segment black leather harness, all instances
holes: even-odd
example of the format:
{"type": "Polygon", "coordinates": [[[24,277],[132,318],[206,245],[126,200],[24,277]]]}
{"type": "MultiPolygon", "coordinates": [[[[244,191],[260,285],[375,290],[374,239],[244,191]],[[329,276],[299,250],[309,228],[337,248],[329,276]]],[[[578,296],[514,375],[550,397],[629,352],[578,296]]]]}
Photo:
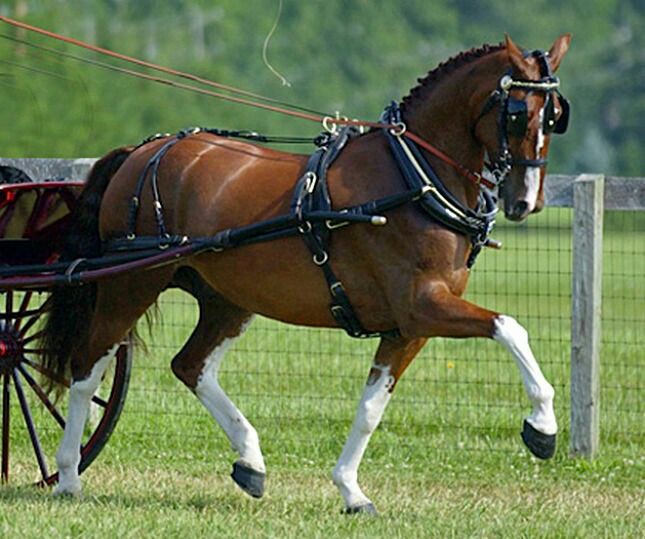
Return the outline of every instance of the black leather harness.
{"type": "MultiPolygon", "coordinates": [[[[408,188],[412,190],[424,189],[424,193],[418,202],[420,206],[429,217],[447,228],[470,238],[472,249],[467,261],[468,269],[473,266],[480,251],[485,246],[494,243],[488,237],[494,226],[497,212],[497,201],[489,190],[480,188],[477,206],[472,210],[455,198],[442,182],[416,145],[411,141],[392,131],[385,131],[391,150],[408,188]]],[[[401,124],[401,113],[397,104],[393,102],[384,112],[384,121],[391,124],[401,124]]]]}
{"type": "MultiPolygon", "coordinates": [[[[322,269],[330,294],[330,310],[335,322],[351,336],[359,338],[376,337],[392,338],[400,334],[397,328],[385,331],[371,331],[363,327],[341,282],[333,270],[329,255],[329,243],[332,230],[356,222],[384,225],[387,221],[380,213],[415,200],[426,214],[441,225],[471,238],[472,248],[467,264],[471,267],[482,247],[487,243],[496,211],[495,201],[488,191],[482,190],[477,208],[473,210],[460,203],[444,186],[414,143],[392,133],[386,133],[392,152],[409,190],[348,209],[334,210],[327,184],[327,172],[349,141],[360,134],[355,127],[346,127],[339,131],[319,137],[317,141],[319,147],[310,157],[306,167],[295,187],[289,214],[259,223],[238,228],[224,230],[209,238],[191,238],[169,234],[165,226],[157,176],[161,160],[175,144],[186,137],[199,132],[206,131],[220,135],[228,133],[217,130],[193,128],[185,130],[168,140],[150,159],[139,176],[130,207],[128,232],[126,237],[109,240],[105,245],[105,253],[114,254],[195,245],[194,252],[216,251],[298,234],[311,252],[313,262],[322,269]],[[151,186],[158,237],[137,237],[135,231],[141,193],[148,178],[151,186]]],[[[399,109],[393,104],[385,111],[389,121],[394,124],[401,119],[399,109]]],[[[258,134],[233,133],[240,138],[257,138],[258,134]]]]}

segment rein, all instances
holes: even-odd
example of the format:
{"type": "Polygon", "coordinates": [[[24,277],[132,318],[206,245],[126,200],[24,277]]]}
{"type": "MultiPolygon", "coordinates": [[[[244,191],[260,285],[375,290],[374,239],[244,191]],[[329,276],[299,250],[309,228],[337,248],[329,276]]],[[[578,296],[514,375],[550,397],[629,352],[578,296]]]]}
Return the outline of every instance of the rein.
{"type": "MultiPolygon", "coordinates": [[[[145,61],[94,45],[0,15],[0,21],[21,29],[32,32],[103,55],[153,70],[230,92],[260,100],[264,103],[245,98],[220,93],[131,70],[70,55],[44,47],[32,45],[54,54],[71,57],[76,60],[91,63],[101,67],[132,76],[228,101],[320,123],[326,131],[333,134],[337,131],[339,126],[353,126],[359,128],[368,128],[401,131],[403,135],[416,143],[430,153],[450,166],[459,174],[477,186],[483,184],[491,188],[495,185],[486,179],[479,173],[471,171],[443,152],[417,135],[411,132],[402,124],[391,124],[324,115],[312,110],[287,103],[234,87],[216,82],[188,73],[145,61]]],[[[23,43],[33,45],[27,42],[23,43]]]]}

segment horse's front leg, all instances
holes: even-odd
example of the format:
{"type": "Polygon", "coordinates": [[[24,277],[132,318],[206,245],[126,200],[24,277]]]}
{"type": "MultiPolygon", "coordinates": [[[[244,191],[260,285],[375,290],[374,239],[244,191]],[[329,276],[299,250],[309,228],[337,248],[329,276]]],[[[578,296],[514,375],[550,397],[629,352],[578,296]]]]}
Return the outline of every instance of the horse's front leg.
{"type": "Polygon", "coordinates": [[[397,338],[382,340],[376,354],[373,366],[369,374],[350,434],[332,474],[334,481],[345,501],[345,512],[376,514],[375,507],[358,486],[358,468],[372,434],[380,422],[393,390],[400,377],[426,341],[426,338],[410,339],[397,338]]]}
{"type": "Polygon", "coordinates": [[[512,355],[519,368],[525,388],[532,406],[532,412],[525,420],[521,438],[534,455],[543,459],[552,457],[555,450],[557,424],[553,408],[554,390],[542,373],[529,344],[528,333],[516,320],[511,317],[483,309],[451,294],[443,283],[433,283],[425,286],[415,305],[414,316],[410,317],[408,326],[401,328],[403,334],[450,337],[486,337],[491,338],[502,344],[512,355]]]}

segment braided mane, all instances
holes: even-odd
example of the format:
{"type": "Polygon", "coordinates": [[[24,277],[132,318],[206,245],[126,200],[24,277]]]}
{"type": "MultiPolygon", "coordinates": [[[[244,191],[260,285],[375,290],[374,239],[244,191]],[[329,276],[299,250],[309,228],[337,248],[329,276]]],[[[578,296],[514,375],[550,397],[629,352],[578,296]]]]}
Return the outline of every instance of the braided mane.
{"type": "Polygon", "coordinates": [[[462,52],[442,63],[432,70],[424,77],[417,80],[419,84],[411,89],[408,95],[403,98],[401,104],[402,111],[416,99],[427,95],[432,89],[432,85],[461,67],[477,59],[499,51],[506,47],[501,43],[496,45],[485,44],[479,48],[475,48],[462,52]]]}

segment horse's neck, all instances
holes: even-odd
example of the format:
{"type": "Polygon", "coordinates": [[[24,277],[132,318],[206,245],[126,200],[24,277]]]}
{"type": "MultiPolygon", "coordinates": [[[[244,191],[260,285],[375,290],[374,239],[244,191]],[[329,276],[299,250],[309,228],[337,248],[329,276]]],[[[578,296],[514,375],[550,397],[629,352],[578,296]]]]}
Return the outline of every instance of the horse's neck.
{"type": "MultiPolygon", "coordinates": [[[[404,111],[404,121],[410,130],[470,170],[480,172],[483,166],[484,150],[482,145],[473,135],[472,123],[475,116],[474,109],[479,110],[479,104],[494,86],[490,73],[501,71],[501,60],[495,53],[466,64],[430,83],[431,87],[421,88],[420,92],[406,103],[404,111]]],[[[450,191],[462,201],[472,207],[477,200],[478,188],[457,173],[453,168],[434,157],[426,155],[450,191]]]]}

